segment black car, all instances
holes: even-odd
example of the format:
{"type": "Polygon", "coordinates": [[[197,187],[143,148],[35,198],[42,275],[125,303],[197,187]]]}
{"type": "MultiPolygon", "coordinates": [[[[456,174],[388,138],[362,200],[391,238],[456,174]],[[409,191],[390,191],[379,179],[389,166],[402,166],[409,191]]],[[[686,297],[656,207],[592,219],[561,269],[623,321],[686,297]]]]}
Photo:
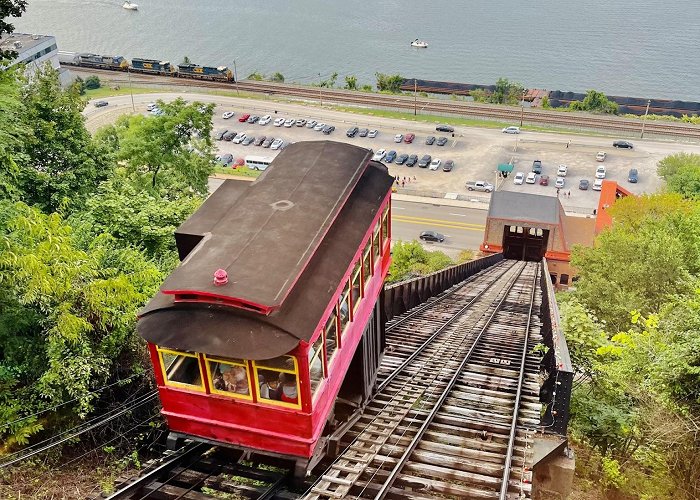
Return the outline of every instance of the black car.
{"type": "Polygon", "coordinates": [[[425,141],[425,144],[428,145],[432,145],[435,141],[435,137],[433,136],[428,136],[425,141]]]}
{"type": "Polygon", "coordinates": [[[588,180],[584,179],[581,179],[579,182],[579,189],[582,190],[588,190],[590,184],[588,180]]]}
{"type": "Polygon", "coordinates": [[[436,142],[436,145],[439,146],[445,146],[448,141],[449,140],[445,137],[439,137],[436,142]]]}
{"type": "Polygon", "coordinates": [[[274,141],[276,139],[273,137],[267,137],[262,144],[262,147],[265,148],[269,148],[274,141]]]}
{"type": "Polygon", "coordinates": [[[335,126],[331,125],[326,125],[322,130],[323,134],[328,135],[332,133],[335,129],[335,126]]]}
{"type": "Polygon", "coordinates": [[[347,130],[346,135],[347,137],[351,138],[355,136],[359,132],[359,128],[357,127],[351,127],[351,128],[347,130]]]}
{"type": "Polygon", "coordinates": [[[234,131],[228,131],[221,137],[226,141],[231,141],[236,137],[237,133],[234,131]]]}
{"type": "Polygon", "coordinates": [[[384,162],[389,163],[393,162],[397,155],[396,151],[392,150],[388,152],[384,158],[384,162]]]}
{"type": "Polygon", "coordinates": [[[397,165],[401,165],[405,163],[409,159],[409,155],[407,154],[402,154],[397,156],[394,163],[397,165]]]}
{"type": "Polygon", "coordinates": [[[454,132],[454,128],[451,126],[443,124],[440,124],[436,126],[436,131],[447,132],[454,132]]]}
{"type": "Polygon", "coordinates": [[[633,149],[633,144],[627,141],[622,140],[618,140],[613,142],[613,146],[616,148],[620,148],[633,149]]]}
{"type": "Polygon", "coordinates": [[[444,235],[435,231],[424,231],[420,233],[419,238],[424,241],[442,242],[446,239],[444,235]]]}
{"type": "Polygon", "coordinates": [[[433,158],[429,155],[424,155],[420,160],[418,163],[418,167],[423,168],[427,168],[430,163],[431,163],[432,159],[433,158]]]}
{"type": "Polygon", "coordinates": [[[246,137],[242,142],[241,144],[244,146],[247,146],[251,144],[255,141],[255,137],[253,136],[246,136],[246,137]]]}
{"type": "Polygon", "coordinates": [[[257,138],[256,138],[254,142],[254,145],[257,146],[261,146],[264,142],[266,140],[266,136],[261,136],[257,138]]]}
{"type": "Polygon", "coordinates": [[[96,101],[94,104],[95,107],[104,107],[108,105],[108,102],[103,100],[99,101],[96,101]]]}
{"type": "Polygon", "coordinates": [[[216,132],[215,136],[214,136],[216,140],[223,140],[224,135],[229,131],[225,129],[223,129],[216,132]]]}
{"type": "Polygon", "coordinates": [[[448,172],[452,171],[454,167],[454,161],[452,160],[448,160],[444,163],[443,167],[443,171],[448,172]]]}
{"type": "Polygon", "coordinates": [[[542,172],[542,164],[540,160],[535,160],[533,161],[532,172],[533,172],[537,174],[541,174],[542,172]]]}
{"type": "Polygon", "coordinates": [[[361,137],[365,137],[368,135],[369,131],[367,128],[363,128],[359,130],[359,136],[361,137]]]}
{"type": "Polygon", "coordinates": [[[407,167],[413,167],[418,161],[418,156],[413,154],[409,156],[405,163],[407,167]]]}
{"type": "Polygon", "coordinates": [[[638,170],[634,168],[629,170],[628,177],[628,182],[633,183],[637,183],[638,181],[638,170]]]}
{"type": "Polygon", "coordinates": [[[226,167],[232,164],[234,159],[232,154],[224,154],[218,157],[219,162],[222,166],[226,167]]]}

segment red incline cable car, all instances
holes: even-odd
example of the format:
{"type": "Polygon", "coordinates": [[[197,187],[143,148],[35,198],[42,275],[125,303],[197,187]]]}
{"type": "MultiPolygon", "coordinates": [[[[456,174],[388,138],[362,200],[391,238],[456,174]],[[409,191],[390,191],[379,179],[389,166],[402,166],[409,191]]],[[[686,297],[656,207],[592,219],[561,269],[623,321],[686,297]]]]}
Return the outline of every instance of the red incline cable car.
{"type": "Polygon", "coordinates": [[[138,331],[148,342],[162,405],[173,438],[188,437],[293,459],[298,474],[314,466],[324,454],[327,432],[339,423],[334,411],[337,395],[360,406],[371,394],[384,345],[384,326],[379,299],[390,262],[390,198],[393,179],[383,164],[371,160],[372,151],[342,143],[319,141],[297,143],[286,148],[254,183],[226,181],[175,233],[181,263],[164,282],[160,291],[139,314],[138,331]]]}

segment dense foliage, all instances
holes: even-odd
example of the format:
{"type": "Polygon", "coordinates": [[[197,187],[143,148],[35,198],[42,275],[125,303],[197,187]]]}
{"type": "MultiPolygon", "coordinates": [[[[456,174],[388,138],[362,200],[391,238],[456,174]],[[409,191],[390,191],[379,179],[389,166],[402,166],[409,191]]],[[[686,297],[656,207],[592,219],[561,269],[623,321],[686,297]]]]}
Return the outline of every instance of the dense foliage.
{"type": "Polygon", "coordinates": [[[585,111],[609,114],[617,114],[619,110],[618,104],[613,101],[609,100],[605,94],[601,92],[593,90],[588,90],[585,97],[582,101],[572,101],[569,106],[571,110],[580,111],[585,111]]]}
{"type": "Polygon", "coordinates": [[[376,85],[378,90],[381,91],[393,93],[400,93],[401,89],[400,88],[404,81],[404,77],[399,74],[391,75],[378,72],[375,73],[376,79],[376,85]]]}
{"type": "Polygon", "coordinates": [[[389,271],[387,282],[391,283],[400,281],[414,277],[422,276],[442,269],[456,263],[451,258],[442,252],[438,251],[427,251],[419,242],[415,241],[405,242],[401,241],[397,241],[392,248],[392,262],[389,271]]]}
{"type": "Polygon", "coordinates": [[[687,198],[699,199],[700,195],[700,154],[692,153],[678,153],[669,156],[660,161],[658,165],[658,172],[661,177],[666,180],[669,190],[678,193],[687,198]]]}

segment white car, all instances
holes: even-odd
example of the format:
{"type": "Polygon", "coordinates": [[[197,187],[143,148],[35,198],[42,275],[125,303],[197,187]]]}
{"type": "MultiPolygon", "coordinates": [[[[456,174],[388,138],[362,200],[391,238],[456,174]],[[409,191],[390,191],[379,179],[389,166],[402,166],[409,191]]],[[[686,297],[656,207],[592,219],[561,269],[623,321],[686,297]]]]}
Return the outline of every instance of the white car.
{"type": "Polygon", "coordinates": [[[287,119],[284,123],[284,127],[289,128],[290,128],[295,125],[296,121],[295,119],[291,118],[289,119],[287,119]]]}
{"type": "Polygon", "coordinates": [[[600,162],[601,162],[605,161],[606,157],[606,153],[602,151],[599,151],[596,155],[596,160],[600,162]]]}
{"type": "Polygon", "coordinates": [[[146,109],[148,110],[146,111],[151,111],[156,108],[157,108],[157,104],[154,102],[152,102],[148,104],[146,109]]]}
{"type": "Polygon", "coordinates": [[[312,129],[317,125],[317,121],[315,120],[309,120],[306,125],[306,127],[312,129]]]}
{"type": "Polygon", "coordinates": [[[403,140],[403,135],[401,134],[396,134],[394,138],[394,142],[397,143],[401,143],[403,140]]]}
{"type": "Polygon", "coordinates": [[[555,187],[558,188],[563,188],[565,184],[565,179],[562,177],[557,177],[556,181],[555,182],[555,187]]]}
{"type": "Polygon", "coordinates": [[[242,134],[237,135],[233,138],[232,142],[236,144],[240,144],[246,137],[246,134],[242,133],[242,134]]]}
{"type": "Polygon", "coordinates": [[[568,168],[567,166],[562,164],[558,166],[557,175],[557,176],[561,177],[565,177],[566,176],[568,172],[568,168]]]}
{"type": "Polygon", "coordinates": [[[279,149],[283,146],[284,142],[282,139],[275,139],[272,144],[271,143],[270,149],[274,150],[278,150],[279,149]]]}
{"type": "Polygon", "coordinates": [[[276,118],[274,122],[274,126],[279,127],[280,127],[285,123],[285,119],[283,118],[276,118]]]}
{"type": "Polygon", "coordinates": [[[508,126],[510,127],[503,128],[502,131],[503,133],[514,134],[519,134],[520,132],[520,128],[516,126],[508,126]]]}
{"type": "Polygon", "coordinates": [[[525,182],[529,184],[535,184],[537,175],[533,172],[529,172],[527,175],[525,182]]]}
{"type": "Polygon", "coordinates": [[[325,129],[326,124],[321,122],[322,123],[317,123],[313,128],[314,131],[319,131],[323,130],[324,127],[325,129]]]}
{"type": "Polygon", "coordinates": [[[602,165],[596,168],[596,172],[595,175],[596,179],[604,179],[606,176],[606,167],[602,165]]]}
{"type": "Polygon", "coordinates": [[[368,137],[371,138],[376,138],[379,132],[375,129],[373,129],[368,132],[368,137]]]}
{"type": "Polygon", "coordinates": [[[439,169],[442,163],[440,159],[433,159],[429,166],[429,170],[431,170],[435,171],[439,169]]]}
{"type": "Polygon", "coordinates": [[[233,117],[234,116],[234,112],[230,111],[227,111],[223,113],[222,116],[223,119],[229,119],[233,117]]]}
{"type": "Polygon", "coordinates": [[[386,155],[386,150],[384,149],[380,149],[376,151],[372,159],[375,161],[381,161],[386,155]]]}
{"type": "Polygon", "coordinates": [[[514,178],[514,184],[517,185],[522,185],[525,179],[525,174],[522,172],[517,172],[514,178]]]}
{"type": "Polygon", "coordinates": [[[592,187],[593,190],[600,191],[602,190],[603,179],[596,179],[592,187]]]}
{"type": "Polygon", "coordinates": [[[271,116],[269,115],[265,115],[260,119],[258,123],[263,126],[268,124],[271,120],[271,116]]]}

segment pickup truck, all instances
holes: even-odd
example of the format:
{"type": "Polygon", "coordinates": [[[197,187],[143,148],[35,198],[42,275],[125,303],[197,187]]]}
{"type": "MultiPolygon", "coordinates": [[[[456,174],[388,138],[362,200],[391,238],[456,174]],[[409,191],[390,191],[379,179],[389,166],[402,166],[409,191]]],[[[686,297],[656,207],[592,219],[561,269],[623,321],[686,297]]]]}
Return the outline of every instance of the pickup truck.
{"type": "Polygon", "coordinates": [[[472,182],[466,182],[466,186],[469,191],[476,191],[491,192],[494,190],[494,186],[486,181],[474,181],[472,182]]]}

